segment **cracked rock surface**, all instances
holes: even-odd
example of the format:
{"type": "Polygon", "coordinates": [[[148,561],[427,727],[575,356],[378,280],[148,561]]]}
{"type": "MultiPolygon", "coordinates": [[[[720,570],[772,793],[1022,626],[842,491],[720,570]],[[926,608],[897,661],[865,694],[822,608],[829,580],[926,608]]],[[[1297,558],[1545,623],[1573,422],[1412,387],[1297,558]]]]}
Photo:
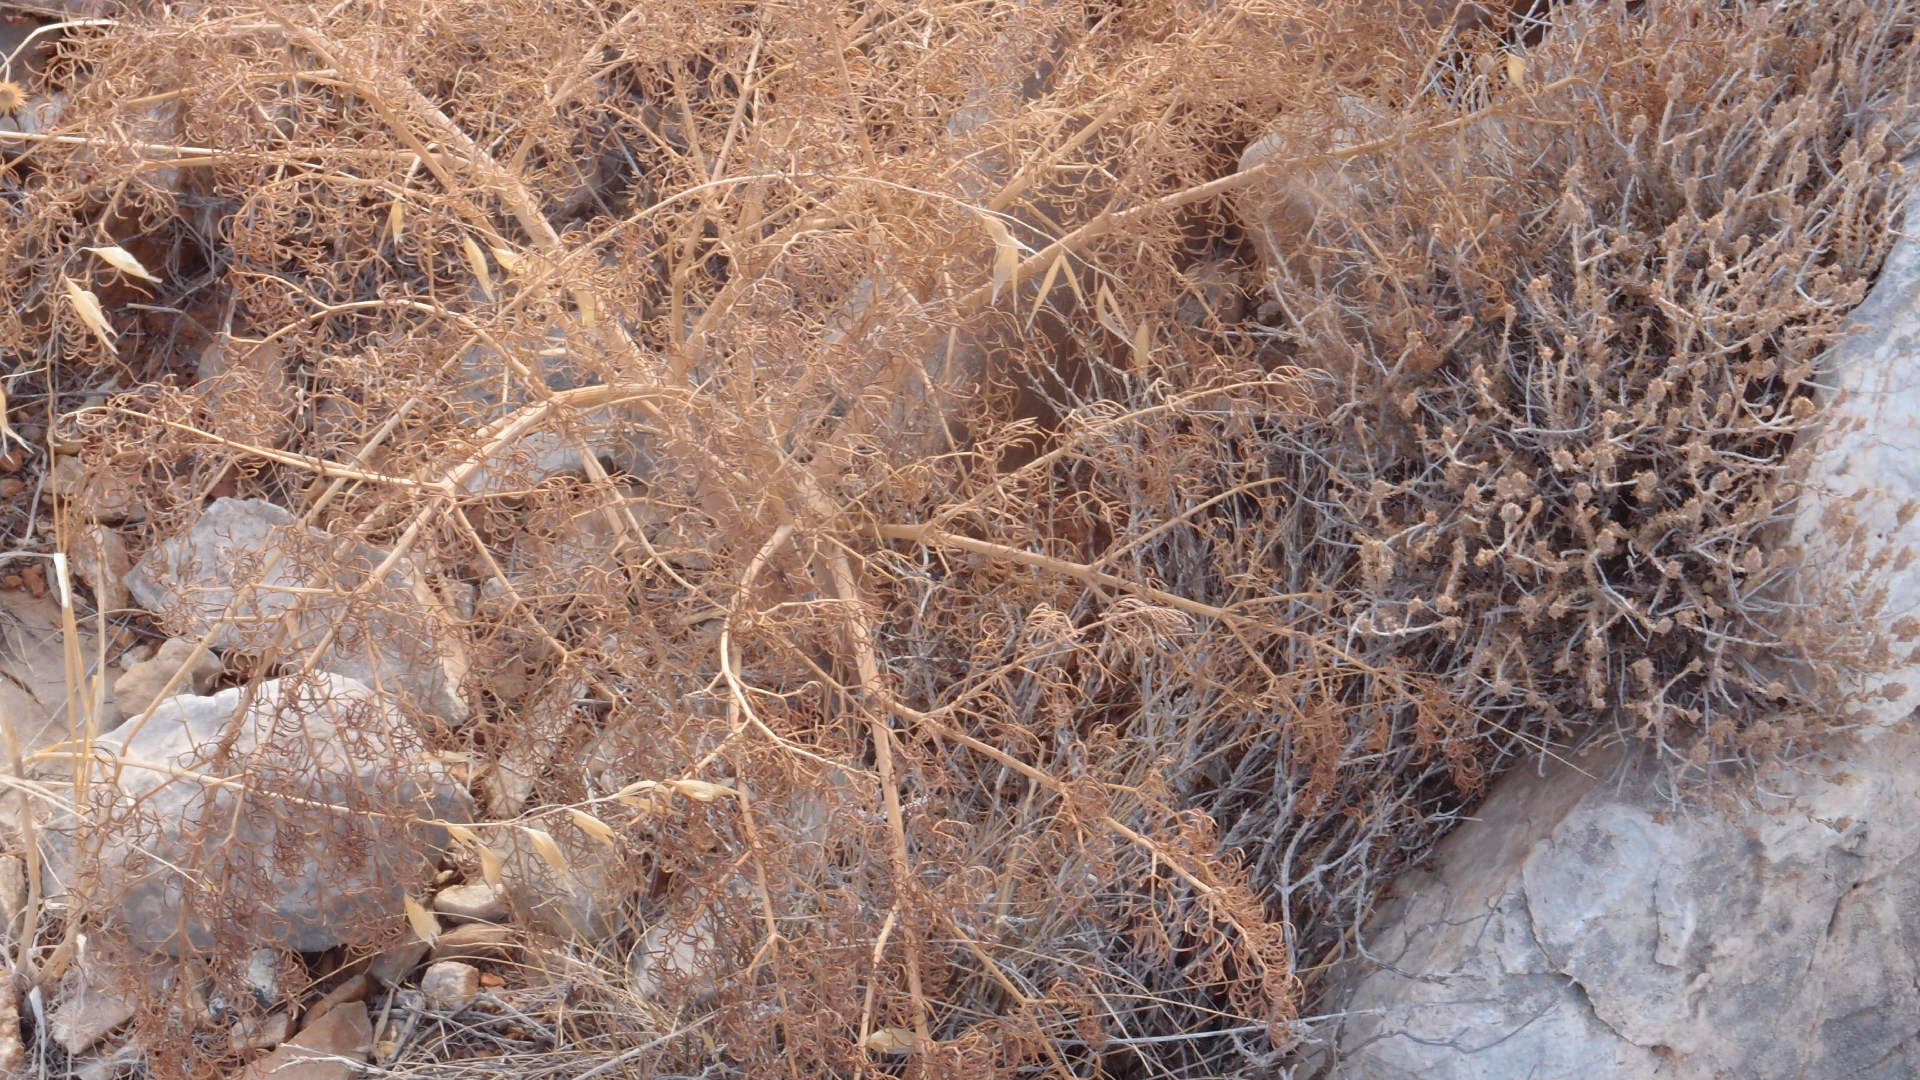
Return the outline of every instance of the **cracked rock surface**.
{"type": "Polygon", "coordinates": [[[1321,1031],[1320,1076],[1357,1080],[1551,1080],[1556,1077],[1849,1078],[1872,1079],[1920,1076],[1920,734],[1909,727],[1831,744],[1828,757],[1771,778],[1737,804],[1678,806],[1652,778],[1656,770],[1625,760],[1584,760],[1503,779],[1477,817],[1441,844],[1432,870],[1409,874],[1398,883],[1364,939],[1373,961],[1351,971],[1327,1011],[1347,1014],[1321,1031]]]}

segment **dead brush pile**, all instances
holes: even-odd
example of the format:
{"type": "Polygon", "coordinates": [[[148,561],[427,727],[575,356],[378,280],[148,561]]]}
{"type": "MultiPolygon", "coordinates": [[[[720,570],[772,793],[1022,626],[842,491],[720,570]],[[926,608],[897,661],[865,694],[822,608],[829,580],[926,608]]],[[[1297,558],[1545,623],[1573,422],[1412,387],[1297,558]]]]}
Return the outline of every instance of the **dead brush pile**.
{"type": "MultiPolygon", "coordinates": [[[[1881,659],[1869,593],[1807,594],[1773,540],[1795,505],[1786,452],[1811,421],[1818,365],[1885,253],[1915,128],[1918,5],[1910,0],[1563,3],[1530,14],[1362,2],[815,4],[285,0],[254,5],[138,5],[47,33],[0,151],[0,348],[14,426],[38,425],[56,543],[75,552],[98,520],[140,557],[189,532],[220,496],[273,503],[326,535],[291,586],[259,559],[234,571],[232,604],[78,610],[85,635],[171,633],[219,650],[229,684],[415,662],[443,665],[449,691],[391,686],[421,745],[469,786],[478,811],[447,855],[442,882],[543,862],[597,889],[596,925],[525,935],[488,1012],[381,1020],[381,1075],[1225,1076],[1282,1069],[1316,973],[1347,950],[1375,891],[1428,846],[1501,768],[1602,730],[1646,737],[1689,766],[1757,758],[1834,721],[1838,680],[1881,659]],[[337,537],[368,545],[352,575],[336,571],[337,537]]],[[[169,939],[205,964],[225,1004],[182,1024],[179,1001],[150,996],[138,1024],[156,1075],[222,1075],[241,1059],[229,1026],[318,995],[351,959],[411,931],[397,905],[361,919],[271,998],[246,992],[247,901],[274,886],[203,843],[178,868],[181,924],[211,916],[211,937],[169,939]]],[[[355,866],[417,823],[311,797],[263,760],[249,814],[328,839],[355,866]]],[[[113,938],[96,843],[17,950],[19,979],[54,990],[83,932],[113,938]]],[[[100,716],[82,708],[71,744],[28,752],[26,765],[74,775],[33,789],[105,834],[126,823],[100,716]]],[[[42,498],[9,517],[16,549],[42,498]]]]}

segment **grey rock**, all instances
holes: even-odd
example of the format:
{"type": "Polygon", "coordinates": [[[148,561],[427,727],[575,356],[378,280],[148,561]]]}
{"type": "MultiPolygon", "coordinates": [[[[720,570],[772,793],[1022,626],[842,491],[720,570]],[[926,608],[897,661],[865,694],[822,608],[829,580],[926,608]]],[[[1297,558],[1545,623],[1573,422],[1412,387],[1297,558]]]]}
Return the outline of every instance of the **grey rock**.
{"type": "Polygon", "coordinates": [[[326,992],[323,996],[309,1006],[301,1022],[302,1030],[316,1026],[330,1011],[348,1003],[364,1001],[373,986],[373,981],[364,972],[350,977],[326,992]]]}
{"type": "Polygon", "coordinates": [[[479,991],[479,970],[471,965],[460,961],[442,961],[430,965],[422,976],[420,989],[437,1008],[456,1011],[471,1003],[479,991]]]}
{"type": "Polygon", "coordinates": [[[8,116],[0,116],[0,131],[38,134],[57,128],[65,114],[68,98],[65,93],[49,95],[33,95],[25,107],[8,116]]]}
{"type": "Polygon", "coordinates": [[[190,960],[178,965],[171,974],[146,980],[149,991],[157,989],[165,1001],[168,1021],[184,1030],[210,1030],[223,1024],[227,999],[222,995],[204,964],[190,960]]]}
{"type": "MultiPolygon", "coordinates": [[[[1346,239],[1341,232],[1356,210],[1363,208],[1370,193],[1382,187],[1378,156],[1335,156],[1354,147],[1377,140],[1393,131],[1393,117],[1362,96],[1342,94],[1314,117],[1320,136],[1304,147],[1291,132],[1271,132],[1256,139],[1241,153],[1240,170],[1257,168],[1275,157],[1310,152],[1327,154],[1335,159],[1316,168],[1279,170],[1267,180],[1250,186],[1236,197],[1236,206],[1268,274],[1298,273],[1306,268],[1305,254],[1346,239]]],[[[1460,133],[1461,146],[1484,140],[1491,125],[1483,120],[1460,133]]],[[[1350,269],[1335,262],[1333,273],[1350,269]]]]}
{"type": "MultiPolygon", "coordinates": [[[[24,755],[70,740],[73,725],[66,673],[66,638],[56,589],[38,598],[25,591],[0,590],[0,707],[4,707],[24,755]]],[[[91,715],[97,731],[113,726],[119,717],[110,686],[100,714],[92,714],[86,694],[76,695],[83,725],[91,715]]],[[[88,673],[100,672],[96,635],[82,632],[76,643],[88,673]]],[[[13,800],[0,800],[0,814],[8,813],[2,808],[13,800]]]]}
{"type": "Polygon", "coordinates": [[[245,982],[256,999],[263,1003],[270,1003],[280,998],[282,991],[280,955],[276,949],[266,947],[252,949],[244,975],[245,982]]]}
{"type": "Polygon", "coordinates": [[[25,861],[21,856],[9,855],[0,858],[0,917],[8,926],[12,925],[25,909],[29,894],[29,884],[25,861]]]}
{"type": "MultiPolygon", "coordinates": [[[[1315,1030],[1317,1076],[1377,1080],[1535,1080],[1563,1076],[1890,1080],[1920,1075],[1920,739],[1911,718],[1920,701],[1920,649],[1852,688],[1843,719],[1862,722],[1851,737],[1833,737],[1818,756],[1760,780],[1730,777],[1710,804],[1673,797],[1656,774],[1627,761],[1562,765],[1502,777],[1472,822],[1443,841],[1429,870],[1404,875],[1363,936],[1366,958],[1348,963],[1320,1011],[1338,1017],[1315,1030]]],[[[1845,619],[1871,616],[1903,654],[1920,633],[1920,570],[1908,569],[1920,535],[1910,507],[1920,494],[1920,242],[1896,242],[1872,292],[1851,316],[1852,334],[1823,362],[1822,422],[1796,445],[1791,467],[1808,488],[1787,542],[1800,564],[1798,587],[1845,619]],[[1884,608],[1871,609],[1873,591],[1884,590],[1884,608]]],[[[1909,231],[1920,212],[1919,199],[1906,206],[1909,231]]]]}
{"type": "Polygon", "coordinates": [[[269,681],[248,692],[236,687],[209,697],[183,696],[164,701],[146,724],[106,735],[101,745],[127,759],[180,770],[174,774],[133,764],[123,768],[118,785],[102,792],[110,839],[100,856],[101,895],[111,897],[133,940],[146,947],[178,951],[184,935],[197,949],[253,943],[309,953],[341,944],[345,931],[390,920],[401,908],[402,885],[430,871],[448,839],[442,828],[409,824],[420,819],[466,821],[471,813],[464,794],[440,766],[422,760],[418,735],[380,696],[341,675],[269,681]],[[215,786],[196,777],[233,778],[234,782],[215,786]]]}
{"type": "Polygon", "coordinates": [[[469,713],[458,693],[466,662],[448,611],[403,558],[366,592],[350,598],[388,558],[388,552],[303,527],[287,510],[264,501],[219,498],[189,531],[152,549],[125,579],[134,597],[149,610],[200,638],[232,609],[210,646],[256,655],[275,647],[282,661],[298,661],[318,651],[318,666],[394,695],[408,705],[448,720],[463,721],[469,713]],[[298,591],[319,589],[335,596],[298,591]]]}
{"type": "Polygon", "coordinates": [[[461,920],[497,923],[507,918],[508,908],[503,892],[485,883],[453,886],[442,890],[433,898],[433,910],[440,914],[461,920]]]}
{"type": "Polygon", "coordinates": [[[1431,871],[1405,875],[1363,938],[1372,961],[1351,967],[1323,1012],[1346,1015],[1322,1032],[1324,1075],[1359,1080],[1491,1080],[1598,1075],[1624,1080],[1660,1077],[1901,1077],[1920,1071],[1920,788],[1920,734],[1907,730],[1833,742],[1825,760],[1769,778],[1747,802],[1704,806],[1675,801],[1645,768],[1581,761],[1605,783],[1562,765],[1502,778],[1474,821],[1443,841],[1431,871]]]}
{"type": "Polygon", "coordinates": [[[208,345],[197,361],[195,390],[206,404],[215,435],[248,445],[280,448],[292,434],[299,395],[287,378],[283,344],[277,341],[262,342],[240,338],[231,338],[208,345]]]}
{"type": "Polygon", "coordinates": [[[548,764],[546,750],[533,747],[514,747],[504,754],[485,772],[479,785],[479,794],[489,816],[498,819],[511,819],[523,809],[531,796],[536,777],[548,764]]]}
{"type": "Polygon", "coordinates": [[[16,1077],[23,1074],[26,1061],[26,1051],[21,1037],[20,994],[18,988],[10,984],[0,986],[0,1077],[16,1077]]]}
{"type": "Polygon", "coordinates": [[[114,700],[122,717],[139,716],[157,698],[181,667],[188,667],[188,673],[172,694],[206,695],[223,668],[218,657],[203,652],[189,665],[188,660],[196,651],[196,643],[178,639],[171,639],[162,644],[153,658],[132,664],[113,684],[114,700]]]}
{"type": "Polygon", "coordinates": [[[849,774],[838,768],[824,772],[815,784],[798,794],[790,809],[770,824],[786,844],[789,858],[797,873],[804,875],[818,872],[855,843],[863,822],[869,820],[875,811],[876,793],[869,787],[857,784],[849,774]]]}
{"type": "MultiPolygon", "coordinates": [[[[643,413],[629,402],[569,411],[555,427],[532,432],[485,459],[463,482],[468,494],[495,495],[522,490],[558,476],[585,474],[585,448],[610,472],[648,477],[653,469],[643,413]]],[[[491,344],[475,343],[461,353],[462,388],[457,404],[478,423],[498,420],[502,415],[537,400],[518,379],[504,389],[497,375],[508,365],[491,344]]],[[[550,391],[564,391],[594,385],[601,380],[576,361],[582,344],[590,356],[597,346],[590,340],[570,344],[567,329],[555,324],[546,329],[535,359],[528,353],[550,391]]],[[[599,335],[576,328],[572,332],[591,339],[599,335]]]]}
{"type": "Polygon", "coordinates": [[[557,476],[585,473],[585,459],[574,443],[561,433],[552,431],[537,431],[524,436],[509,447],[485,459],[480,468],[467,477],[463,486],[470,495],[498,495],[527,488],[557,476]]]}

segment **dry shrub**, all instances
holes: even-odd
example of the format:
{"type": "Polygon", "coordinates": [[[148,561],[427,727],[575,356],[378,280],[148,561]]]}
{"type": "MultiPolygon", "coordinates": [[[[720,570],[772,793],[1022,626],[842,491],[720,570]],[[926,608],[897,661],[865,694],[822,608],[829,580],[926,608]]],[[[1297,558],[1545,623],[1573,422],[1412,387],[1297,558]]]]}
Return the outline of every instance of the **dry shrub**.
{"type": "MultiPolygon", "coordinates": [[[[44,136],[7,138],[0,330],[15,405],[56,417],[95,478],[141,492],[126,531],[137,551],[191,526],[210,494],[258,497],[413,560],[459,627],[471,720],[422,719],[435,751],[476,765],[488,845],[515,843],[507,819],[592,847],[571,810],[612,823],[626,928],[600,949],[557,945],[515,1002],[568,1012],[563,1042],[468,1031],[410,1044],[396,1071],[568,1076],[614,1058],[659,1075],[1226,1075],[1279,1068],[1313,975],[1351,948],[1372,894],[1454,820],[1494,772],[1602,729],[1642,734],[1687,764],[1778,750],[1831,717],[1838,680],[1875,660],[1871,594],[1802,595],[1770,539],[1795,505],[1784,458],[1811,415],[1809,384],[1885,252],[1914,127],[1915,7],[1909,0],[1541,5],[1540,14],[1363,3],[815,5],[381,2],[132,10],[112,26],[72,28],[31,91],[55,96],[44,136]],[[624,956],[646,931],[697,944],[699,971],[632,976],[624,956]],[[111,240],[164,279],[146,288],[86,252],[111,240]],[[83,320],[66,281],[98,294],[117,352],[83,320]]],[[[149,1029],[156,1069],[205,1074],[227,1067],[223,1038],[149,1029]]],[[[234,648],[228,665],[264,677],[281,657],[234,648]]]]}

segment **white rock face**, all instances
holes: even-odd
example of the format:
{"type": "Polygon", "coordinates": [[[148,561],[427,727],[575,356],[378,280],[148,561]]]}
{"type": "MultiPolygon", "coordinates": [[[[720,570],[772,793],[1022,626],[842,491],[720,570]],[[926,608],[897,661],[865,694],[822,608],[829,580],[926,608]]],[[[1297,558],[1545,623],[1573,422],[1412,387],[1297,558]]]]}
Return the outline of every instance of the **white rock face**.
{"type": "Polygon", "coordinates": [[[279,635],[281,660],[297,660],[319,651],[321,668],[396,695],[404,703],[449,720],[464,720],[468,711],[457,690],[465,669],[459,643],[448,625],[448,614],[403,559],[371,588],[348,600],[386,559],[388,552],[301,527],[291,512],[263,500],[217,499],[190,531],[151,550],[125,578],[132,595],[148,610],[185,624],[191,636],[200,637],[232,608],[232,615],[211,643],[211,648],[259,654],[279,635]]]}
{"type": "Polygon", "coordinates": [[[402,885],[428,873],[448,837],[420,820],[469,821],[468,801],[440,766],[421,762],[418,740],[409,723],[364,686],[337,674],[264,682],[244,709],[242,688],[166,700],[137,732],[129,725],[102,738],[102,746],[132,762],[101,795],[115,825],[100,856],[100,896],[111,899],[134,940],[145,947],[177,952],[184,937],[203,950],[219,938],[227,945],[270,943],[302,953],[331,948],[357,923],[389,918],[401,908],[402,885]],[[217,889],[187,888],[191,879],[212,879],[217,889]]]}
{"type": "Polygon", "coordinates": [[[1353,976],[1327,1009],[1348,1014],[1316,1034],[1336,1050],[1322,1055],[1323,1076],[1371,1080],[1496,1080],[1557,1077],[1887,1078],[1920,1076],[1920,734],[1904,729],[1834,745],[1844,756],[1769,780],[1750,806],[1707,809],[1675,807],[1644,774],[1624,765],[1580,761],[1599,781],[1565,766],[1504,779],[1478,816],[1442,843],[1434,870],[1403,877],[1365,939],[1374,962],[1353,976]]]}

